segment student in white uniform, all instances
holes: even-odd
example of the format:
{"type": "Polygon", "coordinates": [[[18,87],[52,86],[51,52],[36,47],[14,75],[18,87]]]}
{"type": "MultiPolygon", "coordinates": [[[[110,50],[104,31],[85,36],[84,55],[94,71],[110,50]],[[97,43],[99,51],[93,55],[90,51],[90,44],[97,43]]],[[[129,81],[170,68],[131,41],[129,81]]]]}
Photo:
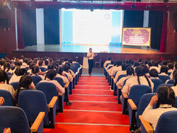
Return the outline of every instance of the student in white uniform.
{"type": "Polygon", "coordinates": [[[93,61],[95,56],[97,56],[97,54],[94,54],[91,47],[90,49],[89,47],[89,52],[87,54],[88,62],[89,66],[89,70],[88,71],[89,75],[91,75],[93,66],[94,64],[93,65],[94,62],[93,61]]]}
{"type": "Polygon", "coordinates": [[[177,96],[177,72],[175,72],[174,75],[174,83],[175,81],[174,86],[171,87],[175,93],[176,98],[177,96]]]}
{"type": "Polygon", "coordinates": [[[150,87],[151,87],[153,93],[153,91],[154,85],[152,81],[145,75],[144,67],[140,65],[141,66],[136,67],[135,72],[135,76],[131,78],[129,78],[126,82],[126,83],[123,88],[122,91],[124,93],[129,94],[131,87],[135,85],[146,85],[150,87]]]}
{"type": "Polygon", "coordinates": [[[151,123],[154,130],[155,130],[159,119],[162,114],[169,111],[177,111],[177,108],[175,108],[175,94],[174,92],[170,87],[166,86],[161,86],[158,90],[157,94],[153,96],[149,104],[144,111],[142,115],[143,119],[144,119],[150,123],[151,123]],[[153,109],[153,105],[156,104],[156,109],[153,109]]]}
{"type": "Polygon", "coordinates": [[[122,71],[118,71],[116,74],[115,78],[114,79],[114,83],[117,83],[117,81],[120,75],[126,74],[126,70],[128,66],[128,65],[124,63],[120,66],[122,66],[122,71]]]}
{"type": "Polygon", "coordinates": [[[161,66],[160,72],[159,76],[160,75],[170,76],[168,74],[168,70],[167,66],[163,66],[165,65],[161,66]]]}
{"type": "Polygon", "coordinates": [[[150,79],[159,79],[157,70],[155,69],[151,69],[149,73],[150,77],[150,79]]]}
{"type": "Polygon", "coordinates": [[[105,68],[108,63],[111,63],[111,57],[107,57],[109,58],[105,61],[103,65],[104,67],[105,68]]]}

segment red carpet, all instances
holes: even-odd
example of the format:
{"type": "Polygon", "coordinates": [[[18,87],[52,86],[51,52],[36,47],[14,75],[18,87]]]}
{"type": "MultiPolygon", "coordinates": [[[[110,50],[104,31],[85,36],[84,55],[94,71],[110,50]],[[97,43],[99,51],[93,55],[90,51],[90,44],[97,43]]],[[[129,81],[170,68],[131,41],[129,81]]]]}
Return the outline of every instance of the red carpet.
{"type": "Polygon", "coordinates": [[[122,115],[121,110],[121,105],[117,104],[116,97],[114,96],[112,91],[110,91],[110,87],[105,78],[106,77],[100,76],[81,76],[78,83],[73,90],[73,94],[69,97],[73,104],[70,106],[64,106],[64,111],[63,113],[59,113],[56,117],[56,122],[55,129],[44,129],[44,133],[98,133],[129,133],[128,118],[128,116],[124,115],[122,115]]]}

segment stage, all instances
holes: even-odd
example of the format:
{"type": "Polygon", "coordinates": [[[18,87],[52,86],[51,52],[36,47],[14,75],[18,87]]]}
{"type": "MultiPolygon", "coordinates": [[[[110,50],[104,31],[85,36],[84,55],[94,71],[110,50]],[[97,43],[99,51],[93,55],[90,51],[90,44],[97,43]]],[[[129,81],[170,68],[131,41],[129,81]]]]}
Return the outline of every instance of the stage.
{"type": "Polygon", "coordinates": [[[107,46],[87,45],[61,45],[63,46],[57,45],[48,45],[44,46],[43,44],[43,47],[38,47],[37,49],[37,46],[27,47],[25,49],[21,50],[16,50],[7,56],[10,57],[20,57],[21,55],[25,55],[23,56],[33,58],[40,57],[45,57],[59,58],[64,57],[73,58],[77,56],[79,59],[79,61],[82,65],[83,61],[83,57],[85,57],[87,52],[88,52],[89,48],[93,48],[93,51],[99,55],[95,58],[95,63],[99,66],[101,66],[108,57],[111,57],[113,61],[114,60],[120,60],[120,59],[124,60],[133,59],[131,60],[144,59],[157,59],[157,60],[161,58],[168,60],[175,59],[174,55],[163,52],[160,52],[156,50],[150,48],[134,47],[124,47],[112,45],[113,46],[107,46]]]}

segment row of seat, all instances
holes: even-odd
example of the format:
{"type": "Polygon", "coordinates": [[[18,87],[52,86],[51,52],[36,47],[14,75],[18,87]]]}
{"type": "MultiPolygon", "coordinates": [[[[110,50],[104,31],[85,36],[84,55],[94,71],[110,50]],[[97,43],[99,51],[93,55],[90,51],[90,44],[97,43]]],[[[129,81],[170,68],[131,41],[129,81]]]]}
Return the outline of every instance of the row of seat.
{"type": "MultiPolygon", "coordinates": [[[[69,93],[72,94],[72,89],[74,89],[74,85],[77,84],[78,80],[82,73],[82,68],[78,68],[79,71],[75,72],[76,75],[73,81],[67,87],[63,82],[62,78],[58,77],[55,77],[55,79],[61,86],[65,88],[65,94],[63,95],[58,95],[58,93],[56,87],[53,83],[44,82],[40,82],[42,79],[38,76],[32,76],[33,83],[35,84],[37,90],[27,90],[20,92],[17,103],[19,107],[14,107],[14,103],[13,99],[11,95],[8,91],[2,90],[0,90],[0,96],[4,97],[5,101],[5,102],[1,108],[0,106],[0,117],[4,119],[0,119],[0,133],[6,127],[10,127],[13,133],[14,132],[22,133],[33,132],[43,132],[43,124],[45,128],[46,127],[53,128],[55,127],[55,121],[56,113],[59,112],[63,112],[64,102],[68,102],[69,98],[69,93]],[[6,122],[2,121],[7,118],[5,117],[9,114],[14,114],[8,116],[6,122]],[[34,125],[32,124],[37,122],[41,122],[36,124],[38,125],[34,125]],[[29,125],[30,126],[32,126],[30,131],[29,125]],[[20,117],[12,116],[16,115],[20,117]],[[18,123],[18,127],[17,125],[16,123],[18,123]]],[[[14,87],[15,91],[18,87],[19,82],[14,82],[10,84],[14,87]]]]}

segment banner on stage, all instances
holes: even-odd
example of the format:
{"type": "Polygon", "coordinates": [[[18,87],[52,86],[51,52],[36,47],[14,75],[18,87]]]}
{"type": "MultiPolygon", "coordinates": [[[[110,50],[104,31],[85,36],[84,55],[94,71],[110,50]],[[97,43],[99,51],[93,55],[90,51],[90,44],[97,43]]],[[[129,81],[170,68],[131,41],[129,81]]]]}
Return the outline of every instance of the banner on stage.
{"type": "Polygon", "coordinates": [[[150,47],[151,37],[151,28],[123,28],[122,45],[137,46],[145,46],[150,47]]]}

